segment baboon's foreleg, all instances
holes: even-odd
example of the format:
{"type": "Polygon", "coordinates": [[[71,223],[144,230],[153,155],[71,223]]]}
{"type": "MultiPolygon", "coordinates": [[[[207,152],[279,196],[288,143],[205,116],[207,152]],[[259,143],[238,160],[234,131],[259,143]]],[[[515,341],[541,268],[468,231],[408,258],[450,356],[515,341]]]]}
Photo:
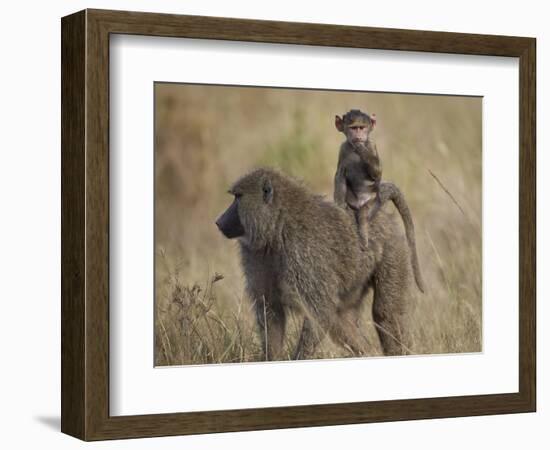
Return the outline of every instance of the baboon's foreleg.
{"type": "Polygon", "coordinates": [[[309,318],[305,317],[303,323],[298,342],[293,358],[296,360],[305,359],[309,359],[314,353],[322,338],[319,333],[319,330],[316,330],[313,324],[309,318]]]}
{"type": "Polygon", "coordinates": [[[286,320],[286,313],[281,303],[277,301],[266,301],[264,296],[255,302],[256,315],[262,346],[262,355],[263,360],[281,360],[283,355],[283,348],[286,320]]]}

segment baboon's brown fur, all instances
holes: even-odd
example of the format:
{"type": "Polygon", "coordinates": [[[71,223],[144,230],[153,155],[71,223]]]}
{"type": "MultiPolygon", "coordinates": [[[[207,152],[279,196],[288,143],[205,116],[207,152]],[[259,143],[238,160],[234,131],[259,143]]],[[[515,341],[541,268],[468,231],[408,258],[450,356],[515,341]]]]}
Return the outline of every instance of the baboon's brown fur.
{"type": "Polygon", "coordinates": [[[218,227],[226,236],[239,238],[243,266],[248,293],[255,306],[258,324],[266,359],[274,360],[281,359],[287,316],[291,310],[301,312],[304,318],[302,329],[294,358],[301,359],[310,358],[321,339],[328,333],[335,342],[339,343],[356,355],[361,355],[368,349],[366,341],[357,325],[360,306],[370,287],[374,290],[373,317],[383,350],[385,355],[399,355],[407,352],[406,321],[411,300],[408,292],[411,276],[408,247],[393,214],[382,208],[370,224],[368,247],[360,246],[360,236],[353,216],[333,203],[313,194],[299,182],[271,169],[257,169],[238,180],[230,190],[235,196],[235,201],[217,221],[218,227]]]}

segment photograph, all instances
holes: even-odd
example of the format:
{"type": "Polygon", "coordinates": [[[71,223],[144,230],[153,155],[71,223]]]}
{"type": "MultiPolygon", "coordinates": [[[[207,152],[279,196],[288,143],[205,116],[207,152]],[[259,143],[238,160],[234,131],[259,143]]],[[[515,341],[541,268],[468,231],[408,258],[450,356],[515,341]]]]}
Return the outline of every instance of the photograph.
{"type": "MultiPolygon", "coordinates": [[[[91,8],[57,14],[57,84],[61,95],[59,123],[44,127],[61,142],[60,168],[41,171],[60,175],[60,312],[56,366],[61,403],[60,432],[85,441],[261,431],[262,446],[269,430],[289,429],[369,424],[369,441],[388,446],[387,429],[404,425],[406,433],[389,433],[409,444],[415,429],[425,445],[427,419],[449,419],[461,429],[470,422],[488,438],[447,430],[432,437],[456,435],[458,448],[492,443],[497,435],[506,446],[515,440],[503,422],[523,420],[531,437],[541,435],[537,412],[537,367],[541,368],[537,340],[537,197],[537,64],[538,32],[508,14],[504,28],[486,11],[438,15],[429,6],[402,11],[390,7],[388,17],[352,14],[347,22],[332,14],[319,21],[310,7],[293,16],[263,14],[232,10],[151,12],[91,8]],[[462,17],[454,27],[440,19],[462,17]],[[501,414],[490,421],[474,417],[501,414]],[[377,442],[371,434],[384,429],[377,442]]],[[[30,205],[36,205],[37,191],[29,184],[30,205]]]]}
{"type": "Polygon", "coordinates": [[[191,84],[157,81],[154,85],[154,259],[155,280],[154,367],[352,358],[478,353],[483,351],[482,303],[482,96],[381,92],[225,85],[191,84]]]}

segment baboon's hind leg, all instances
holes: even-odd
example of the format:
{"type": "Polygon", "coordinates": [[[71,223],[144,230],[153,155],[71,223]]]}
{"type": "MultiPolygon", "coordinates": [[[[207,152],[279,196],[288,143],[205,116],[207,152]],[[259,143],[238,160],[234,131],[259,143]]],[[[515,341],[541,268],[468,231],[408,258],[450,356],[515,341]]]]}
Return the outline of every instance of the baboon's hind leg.
{"type": "Polygon", "coordinates": [[[373,304],[373,318],[383,351],[386,356],[390,356],[410,354],[410,342],[409,323],[410,303],[412,299],[408,290],[410,275],[407,258],[402,257],[382,266],[376,275],[373,304]]]}

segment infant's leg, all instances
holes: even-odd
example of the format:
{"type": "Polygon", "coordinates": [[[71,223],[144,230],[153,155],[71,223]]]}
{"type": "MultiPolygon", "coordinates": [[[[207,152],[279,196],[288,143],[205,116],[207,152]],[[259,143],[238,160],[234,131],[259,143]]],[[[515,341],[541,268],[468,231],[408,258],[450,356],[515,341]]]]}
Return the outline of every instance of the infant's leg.
{"type": "Polygon", "coordinates": [[[366,249],[368,242],[368,207],[365,205],[355,211],[360,237],[363,245],[366,249]]]}

